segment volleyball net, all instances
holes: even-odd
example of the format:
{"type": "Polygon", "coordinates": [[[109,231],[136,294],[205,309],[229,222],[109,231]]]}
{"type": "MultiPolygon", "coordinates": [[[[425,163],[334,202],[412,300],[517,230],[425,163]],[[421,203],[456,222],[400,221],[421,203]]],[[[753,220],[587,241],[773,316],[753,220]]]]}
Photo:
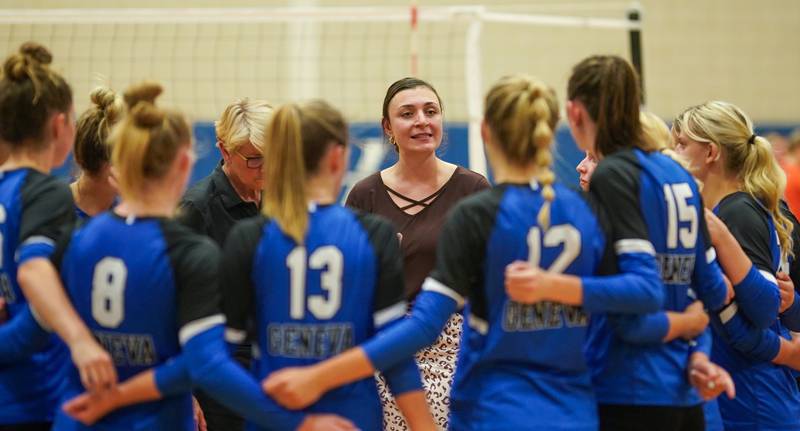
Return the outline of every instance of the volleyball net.
{"type": "MultiPolygon", "coordinates": [[[[485,174],[487,169],[479,132],[484,92],[498,77],[517,72],[533,74],[555,87],[562,101],[570,68],[582,58],[595,53],[617,54],[631,59],[638,68],[641,64],[640,9],[628,3],[576,4],[560,3],[525,6],[473,6],[337,7],[105,9],[0,9],[0,44],[8,54],[25,41],[35,40],[49,47],[54,54],[56,67],[73,86],[77,111],[85,109],[91,89],[101,84],[120,90],[145,78],[160,81],[166,89],[161,103],[182,109],[194,121],[199,159],[195,179],[208,174],[217,159],[212,121],[236,98],[266,99],[274,104],[323,97],[341,110],[350,122],[355,144],[349,183],[392,162],[393,152],[382,140],[380,124],[382,99],[390,82],[413,74],[433,84],[443,100],[446,132],[441,157],[485,174]]],[[[570,182],[577,153],[567,133],[560,131],[556,151],[556,174],[570,182]]]]}

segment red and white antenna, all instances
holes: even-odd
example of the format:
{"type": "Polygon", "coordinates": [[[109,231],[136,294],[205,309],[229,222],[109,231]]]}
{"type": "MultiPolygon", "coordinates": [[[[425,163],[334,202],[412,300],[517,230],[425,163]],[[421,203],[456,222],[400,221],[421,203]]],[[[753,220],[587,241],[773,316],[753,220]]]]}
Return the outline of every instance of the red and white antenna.
{"type": "Polygon", "coordinates": [[[410,75],[414,77],[418,76],[418,8],[416,0],[411,0],[410,5],[410,75]]]}

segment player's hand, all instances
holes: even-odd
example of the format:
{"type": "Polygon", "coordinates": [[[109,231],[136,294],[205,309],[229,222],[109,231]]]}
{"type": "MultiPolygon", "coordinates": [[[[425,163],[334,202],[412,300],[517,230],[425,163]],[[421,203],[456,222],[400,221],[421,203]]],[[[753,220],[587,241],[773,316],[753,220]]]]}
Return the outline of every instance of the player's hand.
{"type": "Polygon", "coordinates": [[[92,425],[116,408],[115,399],[113,391],[107,391],[101,394],[93,394],[86,392],[67,401],[62,408],[67,415],[87,426],[92,425]]]}
{"type": "Polygon", "coordinates": [[[720,239],[724,236],[730,235],[730,232],[725,223],[720,220],[711,210],[705,208],[705,217],[706,223],[712,244],[712,246],[718,246],[720,239]]]}
{"type": "Polygon", "coordinates": [[[698,391],[701,397],[707,401],[715,398],[725,391],[729,399],[735,398],[735,386],[732,379],[729,374],[725,369],[710,361],[705,353],[699,352],[694,352],[690,358],[689,373],[689,378],[690,382],[698,391]]]}
{"type": "Polygon", "coordinates": [[[8,319],[8,313],[7,306],[6,302],[4,298],[0,297],[0,324],[5,323],[8,319]]]}
{"type": "Polygon", "coordinates": [[[541,285],[547,274],[539,268],[534,267],[527,262],[521,261],[516,261],[506,266],[505,275],[505,290],[510,299],[516,302],[528,304],[536,303],[543,300],[541,285]]]}
{"type": "Polygon", "coordinates": [[[336,415],[328,414],[311,414],[313,415],[308,415],[298,428],[297,431],[345,431],[358,430],[354,424],[348,420],[336,415]]]}
{"type": "Polygon", "coordinates": [[[197,431],[207,431],[207,424],[202,410],[197,400],[193,395],[192,399],[193,405],[193,413],[195,421],[197,425],[197,431]]]}
{"type": "Polygon", "coordinates": [[[687,307],[683,312],[689,319],[690,324],[685,332],[680,336],[686,340],[692,340],[702,333],[706,328],[709,322],[709,317],[704,309],[701,301],[695,301],[687,307]]]}
{"type": "Polygon", "coordinates": [[[117,375],[116,370],[110,355],[93,339],[89,339],[76,342],[70,348],[73,362],[79,371],[82,383],[87,390],[93,393],[98,393],[115,387],[117,382],[117,375]]]}
{"type": "Polygon", "coordinates": [[[731,303],[735,298],[735,290],[733,285],[728,277],[724,274],[722,276],[726,286],[726,297],[724,305],[727,305],[731,303]]]}
{"type": "Polygon", "coordinates": [[[792,281],[788,274],[782,272],[778,272],[776,277],[779,289],[780,297],[780,302],[779,313],[783,312],[793,305],[795,297],[795,289],[792,281]]]}
{"type": "Polygon", "coordinates": [[[262,387],[265,393],[272,397],[279,404],[285,408],[295,410],[304,408],[314,403],[321,397],[324,392],[324,388],[318,384],[320,379],[316,378],[310,367],[288,367],[272,373],[262,382],[262,387]]]}

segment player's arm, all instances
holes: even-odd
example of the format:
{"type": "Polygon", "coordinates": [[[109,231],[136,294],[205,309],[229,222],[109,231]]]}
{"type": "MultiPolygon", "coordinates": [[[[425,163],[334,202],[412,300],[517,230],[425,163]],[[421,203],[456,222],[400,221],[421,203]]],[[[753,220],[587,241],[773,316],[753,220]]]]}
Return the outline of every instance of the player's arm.
{"type": "Polygon", "coordinates": [[[264,390],[285,407],[295,409],[307,407],[327,391],[370,376],[376,371],[388,370],[409,358],[420,349],[433,343],[441,332],[450,316],[464,305],[464,293],[480,269],[482,246],[485,242],[483,230],[460,203],[451,213],[440,234],[436,267],[423,284],[421,293],[416,297],[411,314],[361,345],[334,357],[307,367],[283,369],[270,375],[263,383],[264,390]]]}
{"type": "Polygon", "coordinates": [[[44,325],[54,330],[70,348],[72,359],[79,371],[83,385],[90,390],[101,390],[116,384],[117,376],[111,357],[96,341],[71,304],[55,268],[49,259],[54,253],[57,242],[75,220],[74,207],[70,191],[55,180],[49,179],[26,184],[22,191],[23,210],[17,259],[18,263],[17,280],[26,298],[44,325]]]}
{"type": "Polygon", "coordinates": [[[627,314],[609,314],[608,319],[610,326],[621,339],[631,344],[652,345],[666,343],[679,338],[690,340],[702,334],[708,325],[709,319],[703,308],[703,304],[699,301],[695,301],[682,312],[666,311],[641,315],[627,314]]]}
{"type": "Polygon", "coordinates": [[[796,291],[792,291],[789,293],[793,296],[793,300],[788,308],[781,312],[780,317],[781,323],[791,331],[800,332],[800,295],[796,291]]]}
{"type": "MultiPolygon", "coordinates": [[[[722,335],[730,346],[748,358],[763,362],[769,362],[775,360],[779,355],[782,345],[782,338],[776,333],[769,329],[762,329],[755,327],[749,319],[741,313],[738,303],[734,300],[717,313],[712,314],[711,322],[717,332],[722,335]]],[[[781,357],[782,362],[788,358],[781,357]]]]}
{"type": "Polygon", "coordinates": [[[40,325],[31,310],[30,306],[26,305],[22,312],[16,314],[8,321],[0,325],[0,365],[7,365],[12,364],[28,357],[45,347],[46,347],[52,335],[40,325]]]}
{"type": "Polygon", "coordinates": [[[518,261],[509,266],[506,276],[506,293],[517,302],[530,303],[548,301],[583,307],[587,312],[615,313],[647,313],[659,311],[663,303],[663,289],[653,246],[649,239],[647,227],[641,213],[636,191],[639,187],[638,181],[629,174],[615,165],[613,160],[599,164],[592,178],[590,189],[590,197],[597,206],[598,217],[602,221],[608,242],[601,273],[614,275],[577,276],[547,272],[518,261]]]}
{"type": "Polygon", "coordinates": [[[719,264],[733,284],[736,300],[741,311],[757,328],[767,329],[778,316],[781,298],[776,279],[770,271],[771,265],[771,253],[768,242],[770,234],[762,218],[758,217],[756,211],[744,205],[730,205],[721,210],[719,218],[709,211],[706,212],[706,221],[719,264]]]}

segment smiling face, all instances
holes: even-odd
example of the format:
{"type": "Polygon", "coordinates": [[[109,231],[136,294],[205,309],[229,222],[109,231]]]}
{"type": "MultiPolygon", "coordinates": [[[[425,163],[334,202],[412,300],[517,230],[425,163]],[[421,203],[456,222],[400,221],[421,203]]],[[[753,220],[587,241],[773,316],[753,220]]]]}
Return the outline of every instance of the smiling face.
{"type": "Polygon", "coordinates": [[[581,190],[588,191],[590,179],[596,167],[598,162],[594,156],[591,152],[586,152],[584,157],[581,161],[576,167],[576,171],[580,174],[579,178],[581,190]]]}
{"type": "Polygon", "coordinates": [[[401,154],[412,152],[434,152],[441,143],[442,133],[442,112],[439,100],[435,93],[427,87],[422,86],[398,92],[391,100],[388,106],[388,118],[383,120],[384,132],[396,143],[401,154]]]}

